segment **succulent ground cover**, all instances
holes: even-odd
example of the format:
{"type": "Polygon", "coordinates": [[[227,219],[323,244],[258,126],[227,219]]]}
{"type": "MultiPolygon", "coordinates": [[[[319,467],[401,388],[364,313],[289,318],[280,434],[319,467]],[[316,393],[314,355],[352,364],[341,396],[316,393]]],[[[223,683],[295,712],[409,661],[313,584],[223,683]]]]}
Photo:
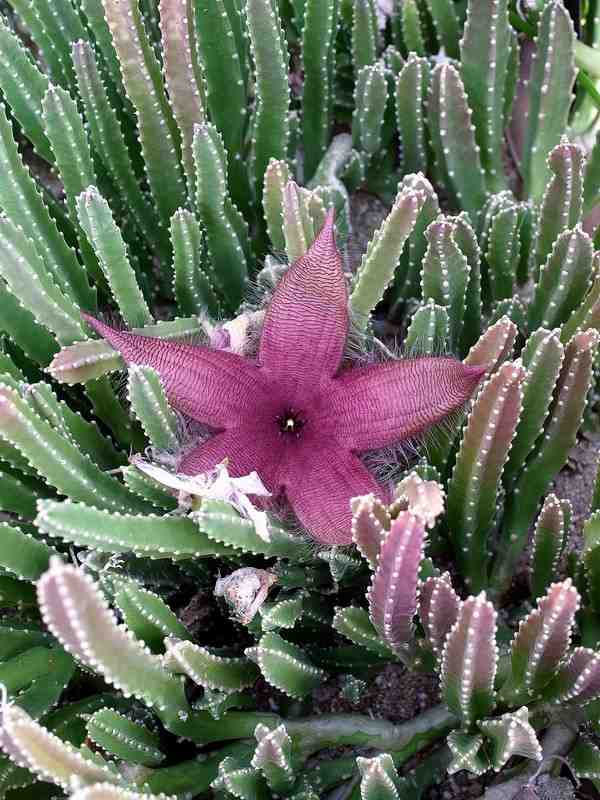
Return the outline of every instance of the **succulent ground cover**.
{"type": "Polygon", "coordinates": [[[599,9],[584,4],[577,32],[562,2],[303,0],[10,0],[0,20],[0,571],[1,797],[143,800],[154,798],[416,798],[447,775],[478,776],[486,800],[588,793],[600,785],[600,480],[594,492],[579,552],[567,552],[573,509],[555,482],[583,425],[593,427],[597,412],[597,349],[600,332],[599,9]],[[335,683],[351,709],[390,664],[438,684],[439,703],[399,723],[358,713],[314,713],[311,697],[335,683]],[[349,268],[350,198],[358,190],[376,194],[388,209],[355,270],[349,268]]]}

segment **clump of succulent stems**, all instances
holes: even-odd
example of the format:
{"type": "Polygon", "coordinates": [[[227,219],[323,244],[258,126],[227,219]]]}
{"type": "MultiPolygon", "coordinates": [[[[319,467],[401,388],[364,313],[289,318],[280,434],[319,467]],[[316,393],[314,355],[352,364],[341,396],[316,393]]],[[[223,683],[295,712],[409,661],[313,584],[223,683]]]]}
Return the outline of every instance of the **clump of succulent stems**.
{"type": "Polygon", "coordinates": [[[553,485],[585,420],[595,414],[597,345],[600,335],[600,23],[590,2],[578,39],[563,2],[401,0],[388,15],[372,0],[11,0],[0,4],[0,582],[0,800],[65,797],[77,800],[144,800],[191,797],[386,800],[414,797],[448,773],[496,774],[484,797],[509,799],[560,772],[600,784],[600,525],[600,479],[584,527],[582,552],[569,553],[572,507],[553,485]],[[439,704],[399,725],[358,712],[365,688],[388,663],[439,677],[439,704]],[[388,207],[356,270],[350,264],[351,200],[357,189],[376,194],[388,207]],[[338,685],[348,713],[316,713],[312,693],[327,680],[338,685]],[[189,608],[205,605],[197,626],[189,608]]]}

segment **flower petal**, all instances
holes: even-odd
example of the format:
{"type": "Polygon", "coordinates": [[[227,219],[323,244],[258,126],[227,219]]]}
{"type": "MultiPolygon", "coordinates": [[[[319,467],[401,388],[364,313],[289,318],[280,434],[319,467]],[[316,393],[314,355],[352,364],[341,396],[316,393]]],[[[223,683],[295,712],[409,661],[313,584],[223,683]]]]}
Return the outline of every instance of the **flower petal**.
{"type": "Polygon", "coordinates": [[[127,364],[138,364],[151,367],[159,374],[168,400],[175,409],[207,425],[218,428],[231,426],[257,414],[260,406],[268,404],[272,396],[260,371],[252,362],[234,353],[151,337],[142,336],[114,329],[82,312],[85,321],[122,356],[127,364]]]}
{"type": "Polygon", "coordinates": [[[284,481],[286,496],[296,515],[312,537],[323,543],[334,545],[347,545],[352,543],[352,521],[351,498],[372,493],[381,497],[386,493],[358,458],[332,441],[319,441],[318,446],[303,446],[294,458],[287,461],[284,481]]]}
{"type": "Polygon", "coordinates": [[[326,421],[334,426],[334,434],[341,445],[358,452],[394,444],[420,434],[452,412],[461,408],[471,395],[485,372],[485,368],[465,365],[460,361],[446,357],[424,357],[419,359],[403,360],[349,370],[333,381],[326,421]]]}
{"type": "Polygon", "coordinates": [[[308,390],[312,392],[334,375],[340,364],[348,331],[347,288],[342,269],[342,260],[335,243],[332,212],[330,212],[321,231],[308,251],[291,266],[278,285],[266,314],[259,354],[259,363],[266,373],[278,382],[282,392],[292,405],[308,390]]]}
{"type": "Polygon", "coordinates": [[[242,426],[229,429],[216,435],[194,448],[186,454],[178,465],[178,472],[187,475],[195,475],[207,472],[226,459],[228,472],[231,478],[246,476],[255,471],[269,492],[275,494],[277,490],[277,478],[283,450],[276,426],[242,426]]]}

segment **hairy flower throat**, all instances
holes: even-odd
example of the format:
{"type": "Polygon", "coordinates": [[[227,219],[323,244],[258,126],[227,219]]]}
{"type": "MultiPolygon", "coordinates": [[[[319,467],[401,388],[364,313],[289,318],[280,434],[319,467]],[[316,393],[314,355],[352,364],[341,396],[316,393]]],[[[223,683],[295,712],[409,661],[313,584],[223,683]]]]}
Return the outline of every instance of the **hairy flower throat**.
{"type": "Polygon", "coordinates": [[[283,414],[278,417],[276,421],[281,435],[300,437],[301,431],[306,422],[302,414],[292,409],[286,409],[283,414]]]}

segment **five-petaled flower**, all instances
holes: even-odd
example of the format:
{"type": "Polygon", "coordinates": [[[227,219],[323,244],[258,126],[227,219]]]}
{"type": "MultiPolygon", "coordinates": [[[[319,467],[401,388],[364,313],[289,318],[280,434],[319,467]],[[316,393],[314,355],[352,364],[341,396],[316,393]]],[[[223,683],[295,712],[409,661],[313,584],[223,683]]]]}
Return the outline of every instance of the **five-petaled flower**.
{"type": "Polygon", "coordinates": [[[465,365],[452,357],[427,357],[354,367],[343,364],[349,325],[348,298],[341,257],[335,243],[333,216],[330,212],[322,229],[310,249],[290,267],[278,285],[267,310],[257,359],[249,359],[232,352],[146,337],[114,329],[84,314],[86,321],[121,354],[127,364],[148,365],[158,372],[172,407],[213,429],[215,434],[183,456],[177,472],[190,475],[208,472],[227,457],[231,476],[244,476],[255,470],[275,500],[284,497],[310,535],[322,543],[350,544],[351,498],[370,493],[385,497],[387,493],[358,457],[362,452],[394,445],[418,435],[464,404],[482,377],[484,369],[465,365]]]}

